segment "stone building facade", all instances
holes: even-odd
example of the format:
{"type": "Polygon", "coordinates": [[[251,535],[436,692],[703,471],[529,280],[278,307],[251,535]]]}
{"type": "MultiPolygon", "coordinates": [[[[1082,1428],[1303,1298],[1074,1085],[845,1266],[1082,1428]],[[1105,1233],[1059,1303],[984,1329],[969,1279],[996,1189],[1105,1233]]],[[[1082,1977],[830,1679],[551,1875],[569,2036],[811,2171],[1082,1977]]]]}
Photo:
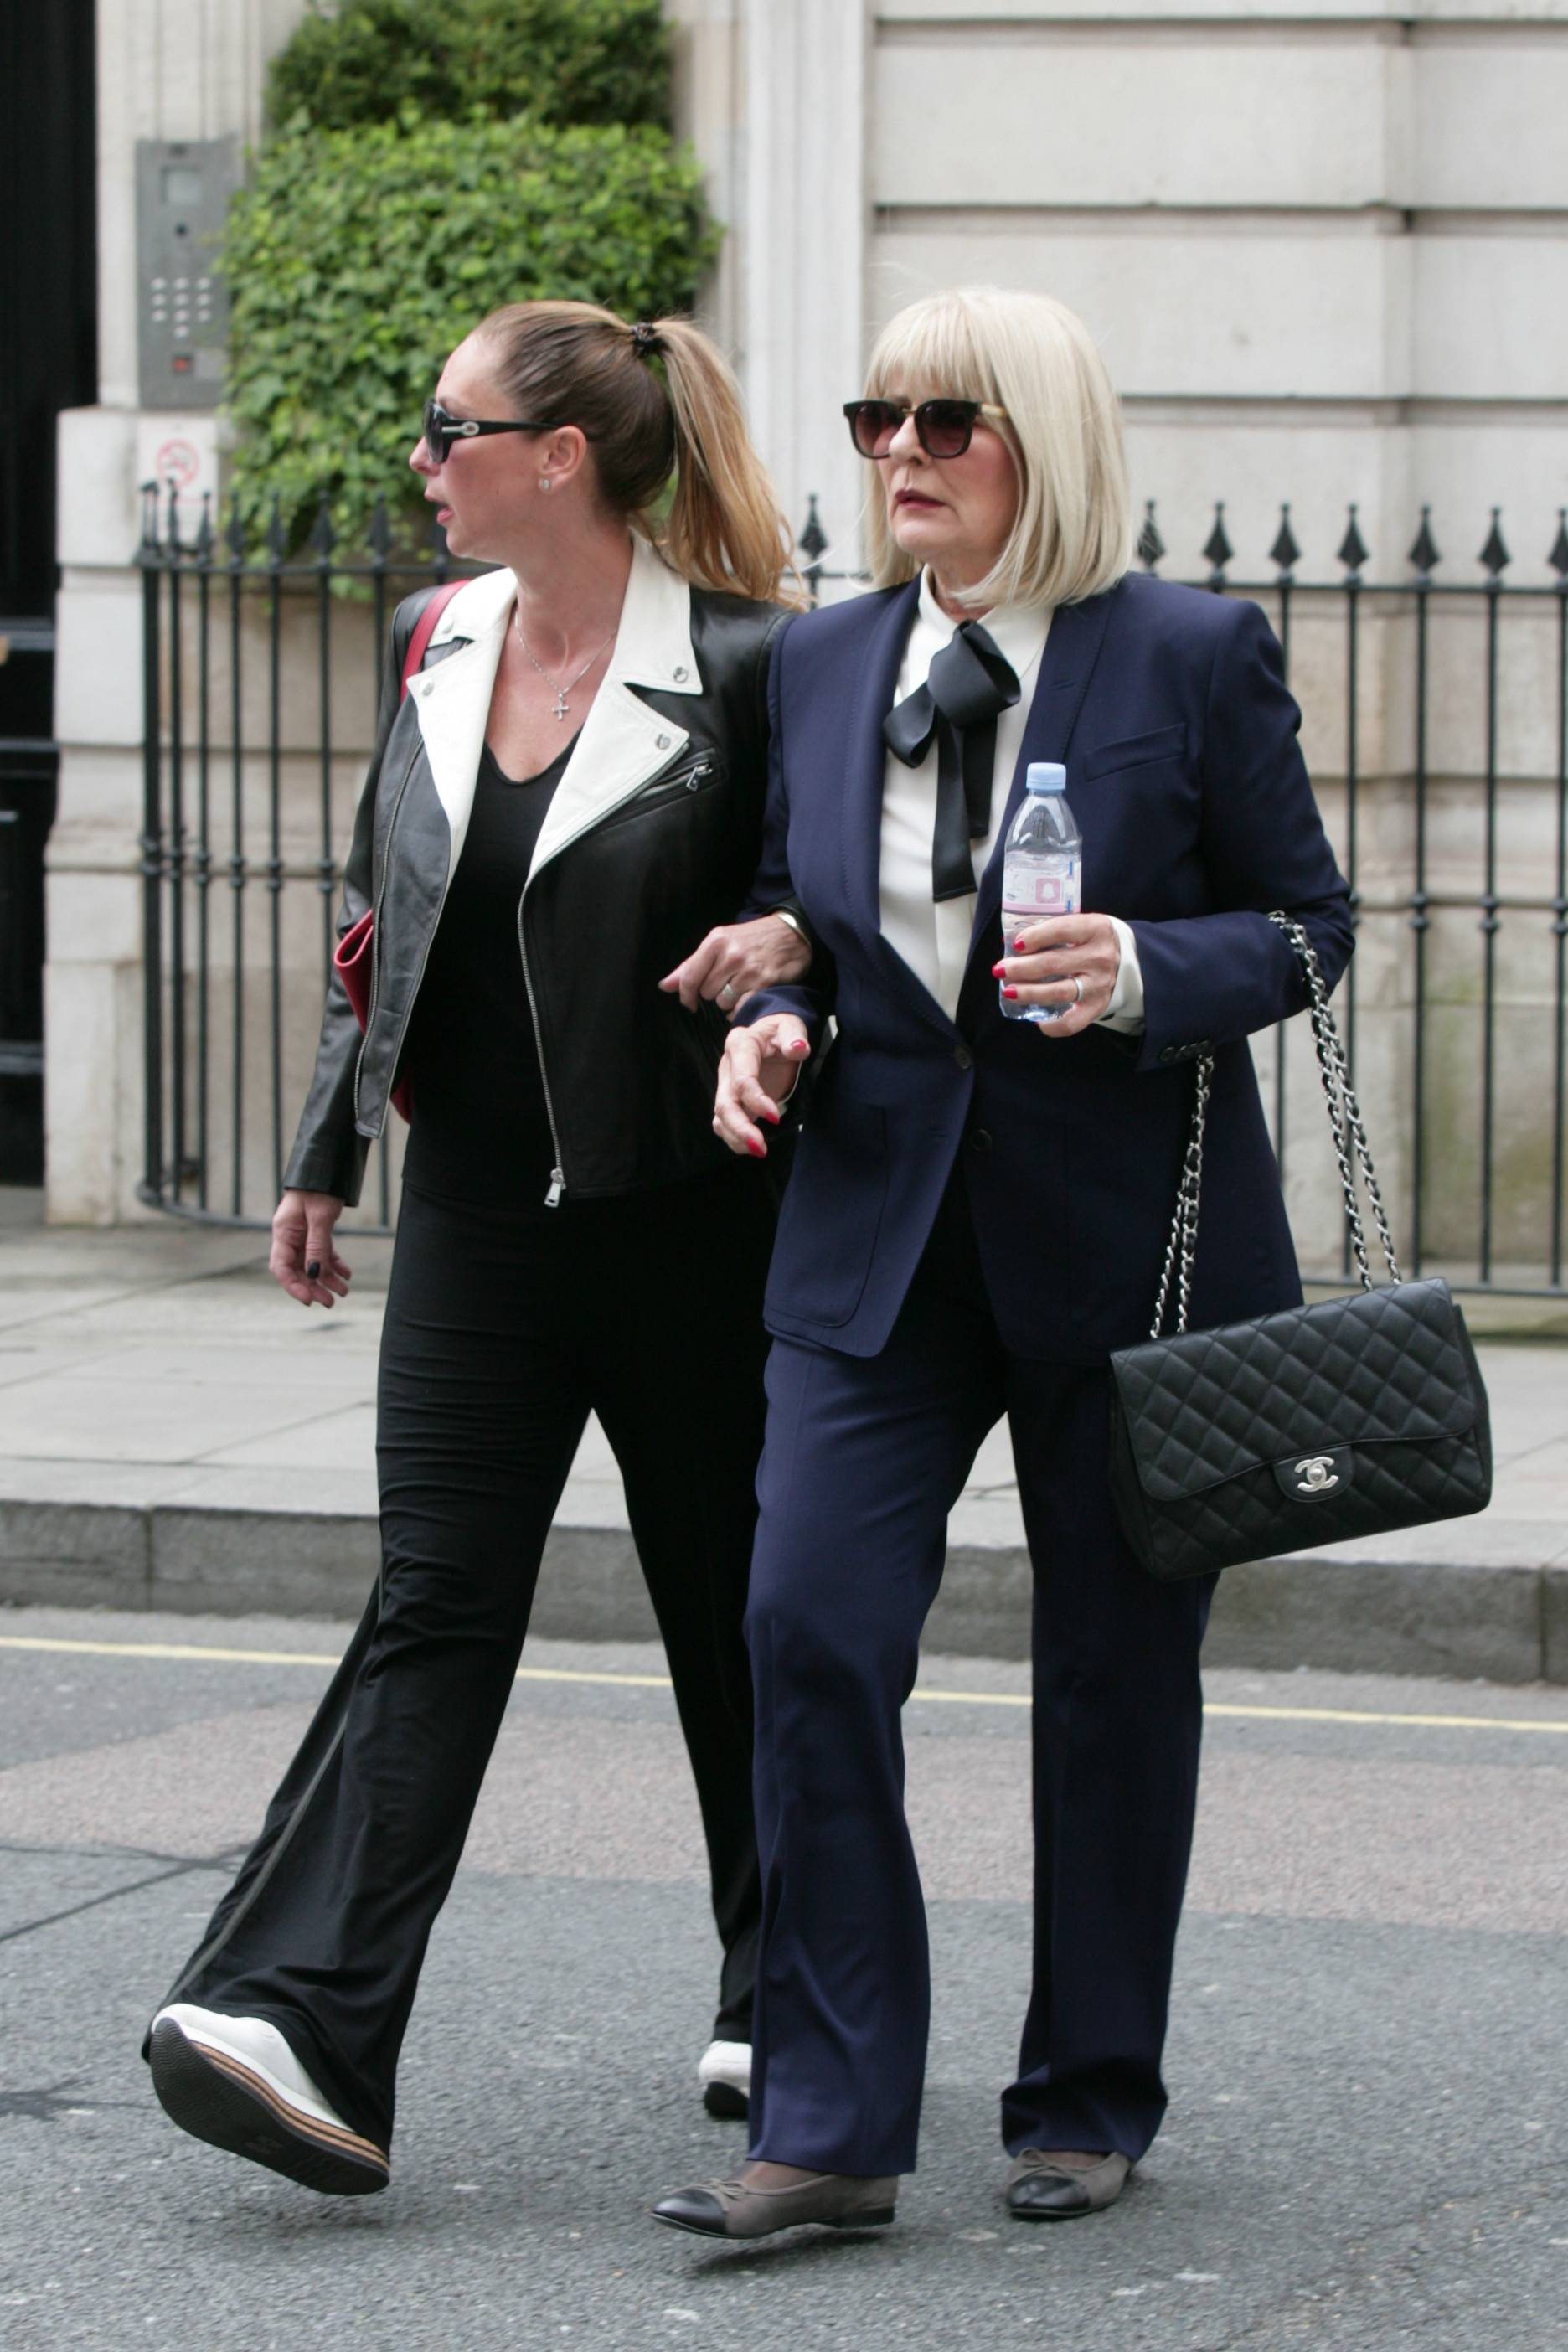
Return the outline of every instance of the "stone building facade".
{"type": "MultiPolygon", "coordinates": [[[[666,0],[679,30],[679,105],[730,234],[709,299],[709,320],[740,362],[756,433],[793,516],[815,495],[837,559],[854,564],[861,481],[838,415],[879,323],[922,289],[982,278],[1054,291],[1089,320],[1124,394],[1135,491],[1153,499],[1173,575],[1195,577],[1219,499],[1243,580],[1270,578],[1267,554],[1288,499],[1304,581],[1330,580],[1352,501],[1373,580],[1401,580],[1424,501],[1452,572],[1470,576],[1494,507],[1515,554],[1508,581],[1548,586],[1556,508],[1568,501],[1568,182],[1560,128],[1568,99],[1568,0],[1110,0],[1093,16],[1046,0],[666,0]]],[[[47,1041],[49,1214],[101,1222],[133,1212],[139,1139],[141,654],[135,487],[171,420],[137,415],[130,186],[136,138],[255,136],[264,62],[300,14],[300,0],[100,0],[102,386],[99,406],[63,417],[58,730],[65,755],[50,878],[47,1041]]],[[[1393,1105],[1408,1098],[1412,614],[1395,599],[1366,612],[1356,746],[1363,931],[1357,1033],[1372,1091],[1393,1105]]],[[[1556,817],[1555,604],[1510,618],[1498,755],[1500,887],[1538,892],[1556,817]]],[[[1482,620],[1458,607],[1436,626],[1430,855],[1459,899],[1477,887],[1482,620]]],[[[1551,1004],[1551,922],[1520,919],[1500,947],[1500,1034],[1518,1078],[1501,1110],[1528,1190],[1539,1175],[1537,1042],[1551,1004]]],[[[1343,608],[1301,595],[1293,623],[1293,669],[1331,826],[1346,823],[1343,608]]],[[[1455,1153],[1468,1150],[1463,1072],[1475,1056],[1474,912],[1462,908],[1431,950],[1447,1014],[1455,1153]]],[[[311,859],[312,703],[301,685],[287,703],[292,853],[311,859]]],[[[364,651],[344,624],[337,744],[347,795],[369,721],[364,651]]],[[[308,1052],[319,976],[313,918],[303,917],[289,996],[290,1080],[308,1052]]],[[[1322,1162],[1304,1157],[1292,1181],[1299,1223],[1321,1230],[1322,1162]]],[[[210,419],[188,420],[204,464],[216,465],[210,419]]],[[[1290,1080],[1307,1117],[1307,1073],[1290,1080]]]]}

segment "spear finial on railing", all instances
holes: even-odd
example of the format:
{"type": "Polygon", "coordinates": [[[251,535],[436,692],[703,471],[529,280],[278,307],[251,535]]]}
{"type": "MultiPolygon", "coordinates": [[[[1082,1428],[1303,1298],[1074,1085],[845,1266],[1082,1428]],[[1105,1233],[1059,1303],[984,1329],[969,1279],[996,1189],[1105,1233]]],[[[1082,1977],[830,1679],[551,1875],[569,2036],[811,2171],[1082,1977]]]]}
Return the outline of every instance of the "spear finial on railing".
{"type": "Polygon", "coordinates": [[[1500,586],[1502,572],[1512,560],[1500,531],[1500,507],[1491,509],[1490,530],[1479,559],[1489,572],[1488,587],[1500,586]]]}
{"type": "Polygon", "coordinates": [[[237,499],[232,497],[225,537],[231,568],[237,571],[243,567],[245,550],[245,520],[237,499]]]}
{"type": "Polygon", "coordinates": [[[1152,572],[1167,550],[1155,523],[1155,501],[1152,499],[1145,502],[1144,519],[1138,534],[1135,550],[1137,557],[1146,572],[1152,572]]]}
{"type": "Polygon", "coordinates": [[[272,496],[266,536],[268,567],[272,570],[280,569],[286,550],[285,535],[281,518],[279,495],[275,491],[272,496]]]}
{"type": "Polygon", "coordinates": [[[1415,567],[1418,575],[1418,585],[1428,582],[1441,557],[1430,526],[1430,504],[1423,504],[1421,510],[1420,529],[1409,551],[1407,561],[1415,567]]]}
{"type": "Polygon", "coordinates": [[[392,542],[392,532],[384,494],[378,494],[371,520],[368,541],[374,567],[377,572],[384,572],[386,568],[392,542]]]}
{"type": "Polygon", "coordinates": [[[1211,590],[1221,591],[1226,586],[1225,569],[1235,554],[1224,524],[1224,501],[1215,501],[1214,525],[1202,552],[1211,567],[1207,585],[1211,590]]]}
{"type": "Polygon", "coordinates": [[[1559,509],[1558,531],[1547,560],[1559,575],[1558,585],[1561,591],[1568,593],[1568,509],[1559,509]]]}
{"type": "Polygon", "coordinates": [[[1293,581],[1294,566],[1300,559],[1301,551],[1289,521],[1290,509],[1289,502],[1281,502],[1280,523],[1274,541],[1269,551],[1269,559],[1279,570],[1281,586],[1293,581]]]}
{"type": "Polygon", "coordinates": [[[144,562],[153,560],[159,550],[157,501],[158,486],[155,480],[150,479],[141,483],[139,492],[142,507],[142,519],[139,559],[144,562]]]}
{"type": "Polygon", "coordinates": [[[1337,559],[1347,570],[1346,586],[1360,586],[1362,568],[1371,553],[1359,529],[1357,505],[1352,501],[1349,506],[1347,529],[1337,553],[1337,559]]]}
{"type": "Polygon", "coordinates": [[[202,494],[201,511],[195,545],[195,551],[199,565],[205,569],[210,567],[214,556],[215,540],[212,520],[212,492],[205,489],[202,494]]]}

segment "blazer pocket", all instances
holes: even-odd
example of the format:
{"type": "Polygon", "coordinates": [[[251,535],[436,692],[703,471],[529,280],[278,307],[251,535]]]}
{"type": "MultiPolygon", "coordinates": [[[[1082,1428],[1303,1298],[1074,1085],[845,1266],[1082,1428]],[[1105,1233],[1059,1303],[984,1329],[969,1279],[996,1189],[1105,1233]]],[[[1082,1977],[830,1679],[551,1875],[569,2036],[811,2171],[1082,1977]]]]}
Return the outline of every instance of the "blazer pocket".
{"type": "Polygon", "coordinates": [[[842,1092],[821,1108],[809,1104],[783,1206],[765,1296],[764,1317],[771,1324],[779,1318],[836,1329],[847,1323],[858,1309],[875,1258],[887,1201],[889,1171],[886,1113],[877,1107],[846,1099],[842,1092]]]}
{"type": "Polygon", "coordinates": [[[1082,773],[1086,782],[1110,772],[1123,771],[1160,761],[1179,760],[1186,750],[1187,728],[1183,721],[1161,729],[1104,745],[1085,759],[1082,773]]]}

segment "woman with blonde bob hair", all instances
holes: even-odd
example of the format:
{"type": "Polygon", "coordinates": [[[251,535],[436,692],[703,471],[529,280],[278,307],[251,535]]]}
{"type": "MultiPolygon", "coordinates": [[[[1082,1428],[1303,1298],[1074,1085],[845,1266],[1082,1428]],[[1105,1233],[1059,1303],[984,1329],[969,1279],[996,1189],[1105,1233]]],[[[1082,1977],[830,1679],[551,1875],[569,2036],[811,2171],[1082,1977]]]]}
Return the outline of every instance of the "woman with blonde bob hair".
{"type": "Polygon", "coordinates": [[[914,1683],[921,1627],[942,1575],[947,1519],[986,1433],[1006,1414],[1034,1574],[1034,1972],[1016,2076],[1002,2098],[1005,2210],[1020,2221],[1069,2221],[1113,2204],[1165,2110],[1160,2058],[1195,1797],[1202,1707],[1198,1660],[1213,1580],[1155,1584],[1120,1534],[1109,1486],[1110,1352],[1148,1334],[1193,1106],[1193,1062],[1212,1059],[1203,1213],[1189,1307],[1195,1327],[1256,1316],[1300,1301],[1300,1280],[1247,1041],[1305,1003],[1298,961],[1268,912],[1282,908],[1306,927],[1331,986],[1352,946],[1348,904],[1302,763],[1279,646],[1258,608],[1131,572],[1129,501],[1116,394],[1084,324],[1044,297],[983,288],[933,294],[889,322],[846,416],[868,468],[874,592],[801,618],[773,652],[768,848],[750,903],[794,891],[824,950],[806,981],[758,991],[727,1039],[713,1123],[736,1153],[759,1155],[797,1083],[811,1089],[766,1290],[768,1418],[747,1624],[756,1698],[756,1810],[763,1893],[749,2163],[737,2174],[664,2199],[658,2218],[708,2235],[750,2239],[800,2223],[885,2224],[915,2158],[929,2010],[927,1930],[904,1810],[900,1711],[914,1683]],[[1028,783],[1065,790],[1082,840],[1079,883],[1042,875],[1026,909],[1002,901],[1003,843],[1028,783]]]}
{"type": "MultiPolygon", "coordinates": [[[[492,567],[399,606],[387,651],[378,736],[345,868],[339,960],[369,959],[363,1035],[342,977],[328,993],[316,1066],[273,1224],[271,1273],[293,1300],[330,1309],[350,1286],[334,1233],[395,1098],[411,1118],[377,1388],[382,1569],[365,1616],[239,1873],[153,2022],[147,2048],[158,2098],[184,2130],[323,2193],[364,2194],[388,2185],[397,2062],[432,1925],[448,1889],[514,1678],[547,1532],[590,1412],[596,1413],[623,1475],[629,1520],[665,1644],[703,1817],[722,1959],[714,2033],[696,2070],[710,2113],[744,2115],[759,1890],[750,1795],[750,1684],[742,1625],[763,1420],[761,1294],[774,1221],[769,1171],[736,1165],[707,1125],[727,1016],[754,987],[801,976],[811,952],[784,893],[750,923],[734,921],[760,854],[767,775],[765,688],[770,646],[785,620],[787,534],[723,358],[689,320],[627,320],[582,302],[512,305],[479,321],[441,368],[409,458],[456,557],[492,567]]],[[[599,2079],[626,2063],[623,2017],[584,2042],[584,2074],[599,2079]]]]}

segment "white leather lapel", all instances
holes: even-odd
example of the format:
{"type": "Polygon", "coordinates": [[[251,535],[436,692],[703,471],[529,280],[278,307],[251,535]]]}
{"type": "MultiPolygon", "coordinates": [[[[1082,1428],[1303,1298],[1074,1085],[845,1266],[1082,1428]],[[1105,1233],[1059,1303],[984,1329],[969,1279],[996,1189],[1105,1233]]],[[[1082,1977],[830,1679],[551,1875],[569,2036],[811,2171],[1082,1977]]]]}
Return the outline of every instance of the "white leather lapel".
{"type": "Polygon", "coordinates": [[[688,731],[651,709],[622,681],[609,677],[598,691],[545,817],[530,866],[530,881],[552,857],[676,758],[689,740],[688,731]]]}
{"type": "Polygon", "coordinates": [[[463,636],[469,640],[411,682],[426,758],[449,829],[448,883],[460,856],[469,819],[495,678],[515,591],[512,573],[501,571],[483,575],[467,583],[442,614],[432,641],[436,645],[463,636]]]}
{"type": "MultiPolygon", "coordinates": [[[[690,740],[687,730],[649,709],[632,689],[634,683],[670,695],[700,695],[702,689],[690,638],[690,588],[639,535],[634,533],[632,564],[612,658],[555,793],[534,852],[530,877],[567,844],[673,761],[690,740]]],[[[432,637],[433,646],[468,639],[411,683],[426,757],[450,832],[448,881],[466,837],[497,671],[515,598],[515,578],[501,568],[468,582],[443,612],[432,637]]]]}
{"type": "Polygon", "coordinates": [[[606,673],[551,803],[531,861],[529,880],[561,850],[677,758],[689,740],[689,730],[650,709],[631,688],[634,682],[670,695],[700,694],[701,687],[690,638],[690,588],[640,536],[633,534],[633,560],[616,640],[606,673]]]}

